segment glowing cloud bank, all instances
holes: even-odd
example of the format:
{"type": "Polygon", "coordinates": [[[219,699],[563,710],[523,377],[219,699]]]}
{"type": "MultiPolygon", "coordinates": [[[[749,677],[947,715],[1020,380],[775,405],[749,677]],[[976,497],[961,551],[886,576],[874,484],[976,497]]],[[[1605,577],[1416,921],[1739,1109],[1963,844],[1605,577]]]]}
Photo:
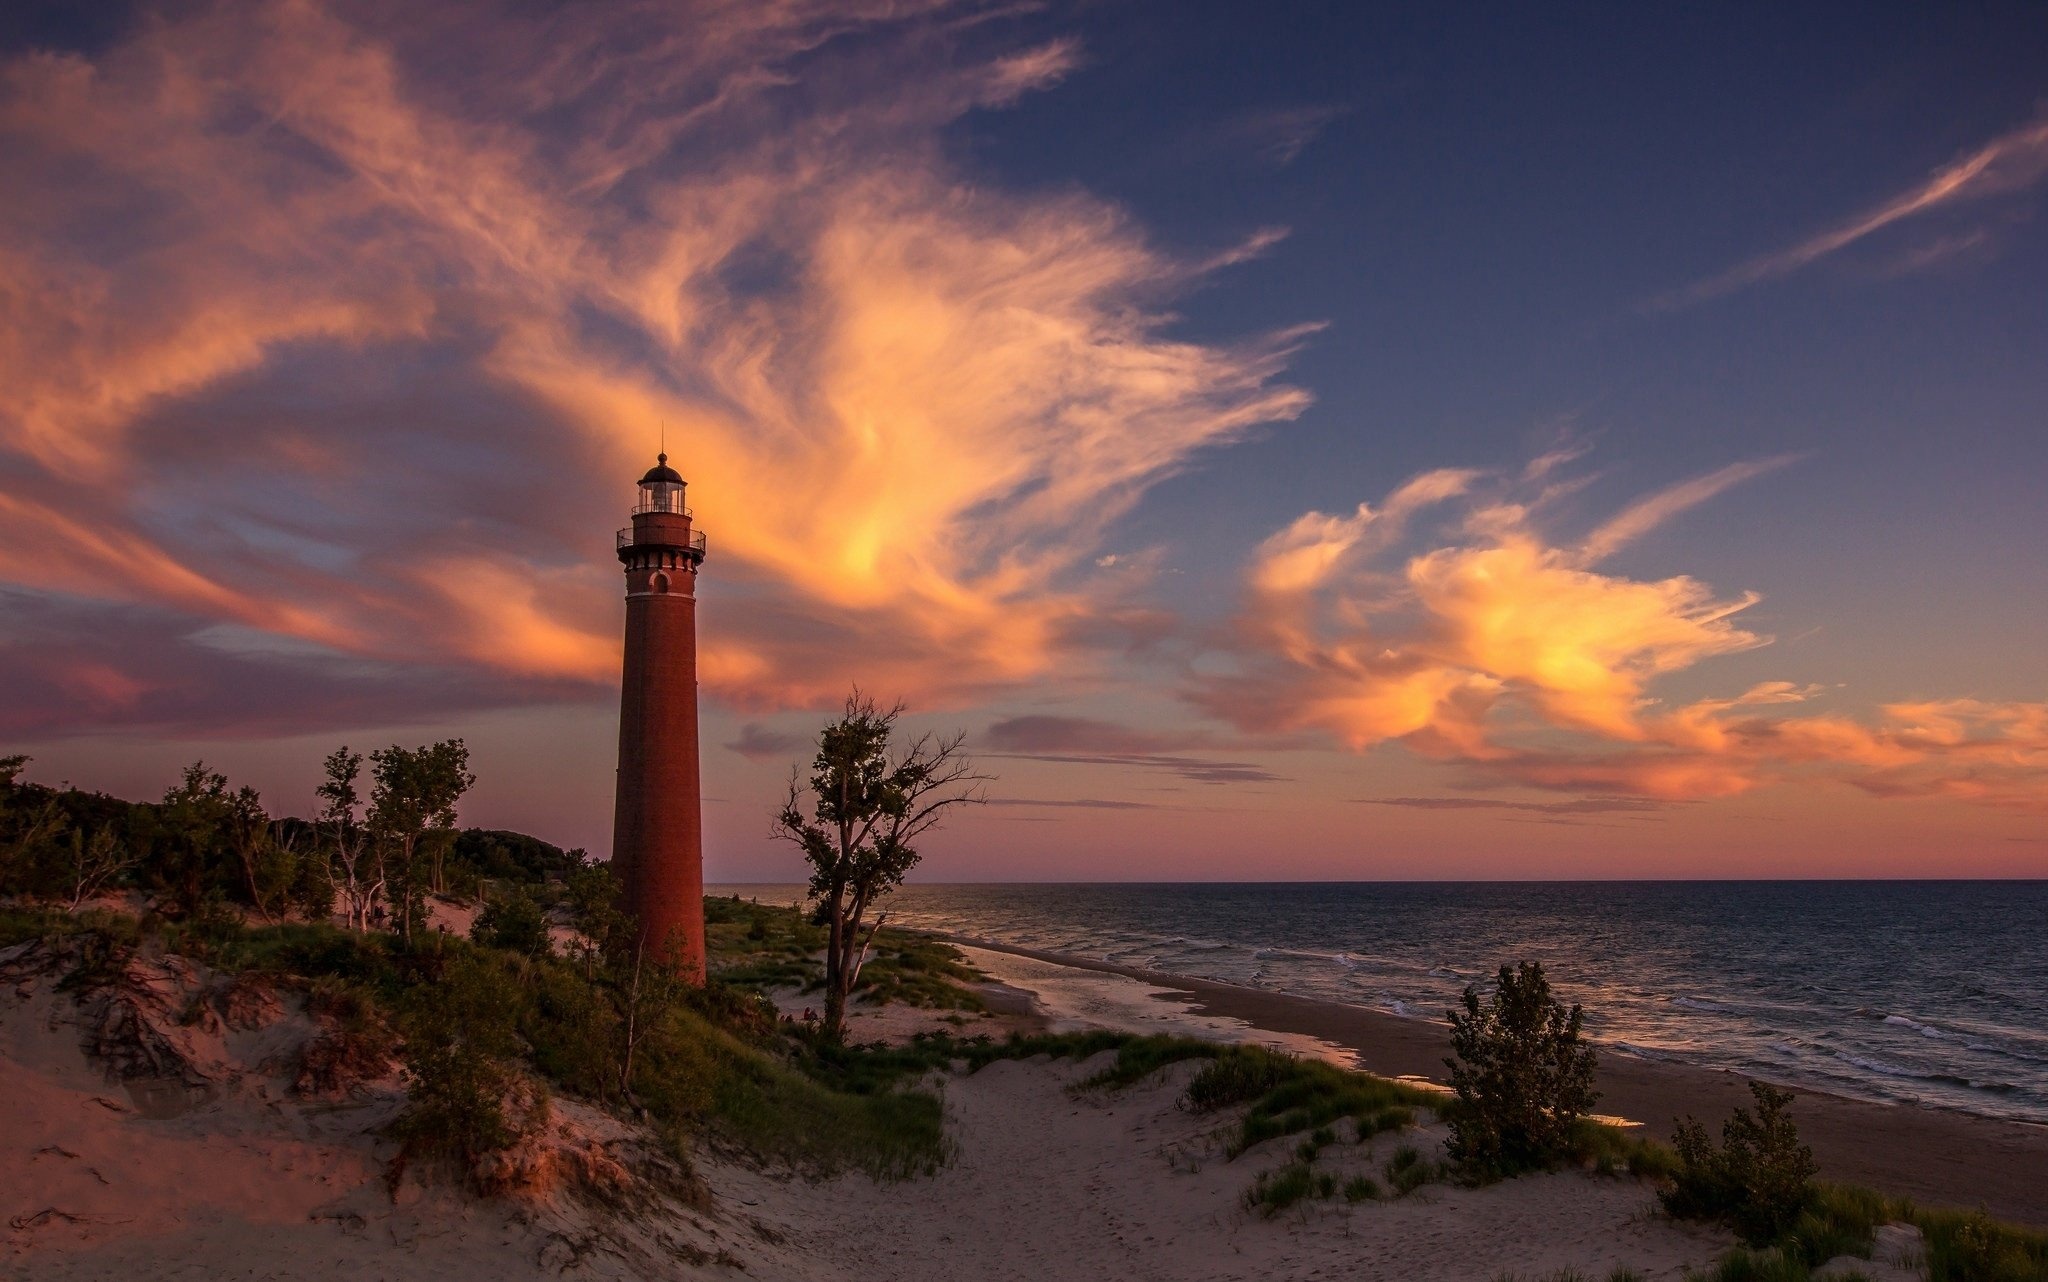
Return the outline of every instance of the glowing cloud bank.
{"type": "Polygon", "coordinates": [[[1734,485],[1790,461],[1781,458],[1734,465],[1633,502],[1571,549],[1543,537],[1538,517],[1575,486],[1553,479],[1563,456],[1549,456],[1511,483],[1464,470],[1426,473],[1346,518],[1310,512],[1264,541],[1253,560],[1225,671],[1200,679],[1190,694],[1203,708],[1251,733],[1324,732],[1354,751],[1395,740],[1428,757],[1470,767],[1477,780],[1613,796],[1679,800],[1734,796],[1810,769],[1838,775],[1876,796],[1939,796],[2027,809],[2048,809],[2048,704],[1960,700],[1884,706],[1874,724],[1836,715],[1787,712],[1825,693],[1783,681],[1764,682],[1736,695],[1669,705],[1652,692],[1657,680],[1769,642],[1738,621],[1757,596],[1726,597],[1688,576],[1646,582],[1600,571],[1596,564],[1660,523],[1734,485]],[[1448,507],[1453,516],[1412,547],[1410,527],[1448,507]]]}
{"type": "Polygon", "coordinates": [[[490,675],[510,703],[616,677],[610,581],[590,571],[594,531],[617,513],[662,424],[716,549],[726,609],[703,658],[707,687],[729,703],[766,708],[830,700],[853,678],[930,700],[1035,676],[1068,650],[1072,626],[1109,610],[1089,566],[1103,527],[1191,454],[1303,409],[1305,394],[1276,384],[1292,335],[1221,348],[1167,338],[1158,302],[1205,270],[1163,257],[1113,208],[1078,195],[1018,197],[971,184],[948,169],[937,135],[967,112],[1000,107],[1060,79],[1078,56],[1071,44],[979,48],[971,6],[876,4],[590,6],[558,11],[274,2],[218,4],[147,22],[97,57],[31,53],[0,70],[0,365],[0,580],[39,593],[84,595],[187,620],[178,660],[121,680],[66,670],[63,648],[24,637],[80,719],[205,721],[194,701],[167,697],[222,666],[204,630],[225,623],[316,649],[334,662],[452,666],[490,675]]]}

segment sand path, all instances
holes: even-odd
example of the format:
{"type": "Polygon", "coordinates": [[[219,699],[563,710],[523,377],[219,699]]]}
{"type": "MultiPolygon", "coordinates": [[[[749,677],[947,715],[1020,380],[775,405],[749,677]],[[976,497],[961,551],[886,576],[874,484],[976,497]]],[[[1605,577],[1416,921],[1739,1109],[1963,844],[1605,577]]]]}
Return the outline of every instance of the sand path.
{"type": "MultiPolygon", "coordinates": [[[[885,1186],[852,1176],[820,1184],[781,1184],[742,1172],[718,1172],[713,1181],[729,1196],[753,1201],[792,1254],[749,1260],[749,1274],[759,1278],[988,1279],[1160,1282],[1292,1279],[1487,1280],[1505,1271],[1532,1277],[1570,1266],[1600,1277],[1619,1264],[1665,1279],[1711,1261],[1728,1244],[1725,1236],[1654,1219],[1650,1190],[1632,1181],[1570,1173],[1525,1179],[1477,1191],[1430,1185],[1402,1199],[1371,1203],[1317,1202],[1267,1221],[1245,1211],[1240,1199],[1258,1171],[1284,1163],[1292,1141],[1274,1141],[1229,1162],[1218,1151],[1219,1118],[1193,1116],[1178,1108],[1186,1067],[1117,1094],[1071,1096],[1066,1088],[1093,1068],[1042,1060],[999,1063],[944,1083],[957,1160],[939,1178],[885,1186]]],[[[1413,1132],[1325,1150],[1320,1164],[1340,1175],[1378,1170],[1398,1143],[1436,1144],[1437,1132],[1413,1132]]]]}

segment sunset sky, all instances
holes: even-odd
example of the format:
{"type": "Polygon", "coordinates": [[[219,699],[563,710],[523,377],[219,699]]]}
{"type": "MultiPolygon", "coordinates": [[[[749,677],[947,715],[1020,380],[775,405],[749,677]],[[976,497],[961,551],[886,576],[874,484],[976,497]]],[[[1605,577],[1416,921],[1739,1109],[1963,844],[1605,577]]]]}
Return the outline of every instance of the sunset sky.
{"type": "Polygon", "coordinates": [[[926,881],[2048,875],[2048,8],[2036,4],[1740,7],[1145,3],[286,3],[13,5],[0,12],[0,750],[32,753],[31,779],[154,797],[196,756],[301,814],[326,751],[463,735],[481,780],[462,818],[608,851],[623,600],[612,538],[664,433],[711,549],[699,586],[708,877],[788,880],[799,862],[766,835],[787,770],[850,684],[908,703],[914,728],[960,729],[997,780],[990,801],[927,843],[926,881]]]}

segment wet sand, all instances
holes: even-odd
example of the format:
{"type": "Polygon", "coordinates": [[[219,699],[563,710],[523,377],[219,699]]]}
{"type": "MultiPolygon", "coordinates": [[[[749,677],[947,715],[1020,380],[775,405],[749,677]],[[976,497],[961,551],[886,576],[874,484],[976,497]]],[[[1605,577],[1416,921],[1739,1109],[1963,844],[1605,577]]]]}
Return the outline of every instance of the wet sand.
{"type": "MultiPolygon", "coordinates": [[[[2048,1230],[2048,1128],[1911,1105],[1880,1103],[1794,1088],[1793,1112],[1801,1136],[1813,1149],[1824,1179],[1863,1184],[1928,1205],[1981,1208],[2000,1218],[2048,1230]]],[[[1449,1049],[1446,1025],[1347,1005],[1178,976],[960,936],[945,936],[958,944],[1086,971],[1126,976],[1159,990],[1157,1000],[1180,1003],[1195,1015],[1233,1019],[1265,1032],[1314,1038],[1353,1052],[1361,1068],[1379,1074],[1444,1080],[1449,1049]]],[[[1714,1132],[1734,1108],[1751,1104],[1746,1078],[1738,1074],[1608,1052],[1599,1057],[1597,1111],[1642,1122],[1649,1134],[1668,1140],[1675,1118],[1698,1117],[1714,1132]]]]}

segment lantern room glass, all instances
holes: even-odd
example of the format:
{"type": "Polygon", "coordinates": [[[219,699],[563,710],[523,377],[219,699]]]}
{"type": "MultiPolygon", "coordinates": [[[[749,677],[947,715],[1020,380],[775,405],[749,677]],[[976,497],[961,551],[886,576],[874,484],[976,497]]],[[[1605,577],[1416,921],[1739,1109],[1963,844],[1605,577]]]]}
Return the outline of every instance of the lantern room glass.
{"type": "Polygon", "coordinates": [[[669,513],[679,515],[687,515],[683,500],[685,485],[681,483],[667,482],[649,482],[640,484],[641,497],[635,512],[640,513],[669,513]]]}

